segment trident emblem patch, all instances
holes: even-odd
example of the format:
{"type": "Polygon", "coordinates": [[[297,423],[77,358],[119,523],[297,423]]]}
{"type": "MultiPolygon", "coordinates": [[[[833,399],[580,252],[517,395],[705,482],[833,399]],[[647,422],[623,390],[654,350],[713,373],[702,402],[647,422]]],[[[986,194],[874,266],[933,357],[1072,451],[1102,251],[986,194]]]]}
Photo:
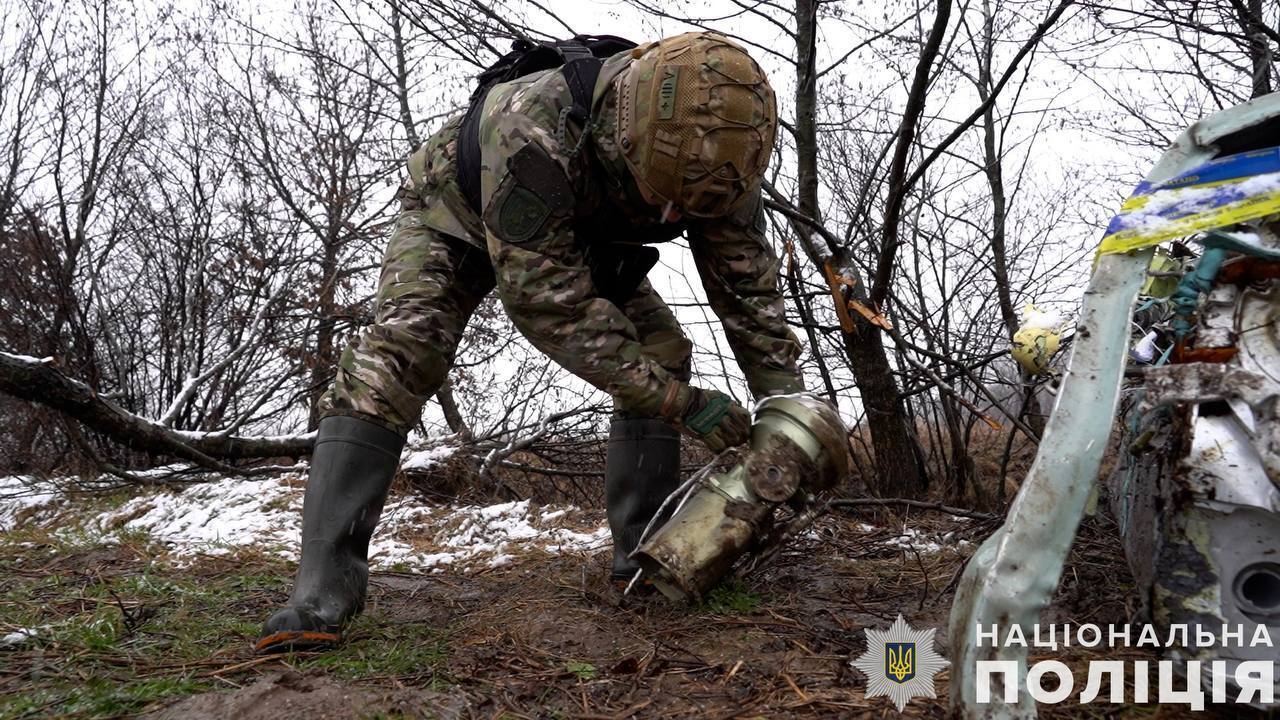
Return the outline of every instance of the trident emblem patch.
{"type": "Polygon", "coordinates": [[[885,674],[889,679],[901,684],[915,677],[915,642],[886,642],[885,647],[886,652],[885,659],[885,674]]]}

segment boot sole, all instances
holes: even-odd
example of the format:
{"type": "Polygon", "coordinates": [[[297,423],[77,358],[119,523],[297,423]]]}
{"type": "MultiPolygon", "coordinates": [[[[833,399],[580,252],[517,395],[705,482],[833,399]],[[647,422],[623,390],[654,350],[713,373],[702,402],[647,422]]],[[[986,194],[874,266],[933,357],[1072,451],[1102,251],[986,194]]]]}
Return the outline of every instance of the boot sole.
{"type": "Polygon", "coordinates": [[[335,647],[341,642],[340,634],[317,631],[280,631],[259,639],[254,646],[255,652],[265,654],[308,649],[327,649],[335,647]]]}

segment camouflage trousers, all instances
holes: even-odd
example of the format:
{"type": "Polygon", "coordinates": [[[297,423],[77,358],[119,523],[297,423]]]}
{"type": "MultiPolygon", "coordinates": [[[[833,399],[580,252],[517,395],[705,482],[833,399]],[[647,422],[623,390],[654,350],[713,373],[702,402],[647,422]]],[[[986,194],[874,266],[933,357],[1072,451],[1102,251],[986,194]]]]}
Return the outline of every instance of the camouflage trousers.
{"type": "MultiPolygon", "coordinates": [[[[438,391],[453,363],[457,349],[470,317],[496,284],[494,269],[487,252],[473,244],[428,228],[419,210],[403,210],[398,217],[383,260],[376,301],[376,321],[355,336],[342,353],[332,387],[321,400],[321,416],[346,415],[361,417],[404,434],[418,422],[425,402],[438,391]]],[[[690,378],[692,347],[668,307],[646,279],[620,308],[634,326],[644,353],[683,381],[690,378]]]]}

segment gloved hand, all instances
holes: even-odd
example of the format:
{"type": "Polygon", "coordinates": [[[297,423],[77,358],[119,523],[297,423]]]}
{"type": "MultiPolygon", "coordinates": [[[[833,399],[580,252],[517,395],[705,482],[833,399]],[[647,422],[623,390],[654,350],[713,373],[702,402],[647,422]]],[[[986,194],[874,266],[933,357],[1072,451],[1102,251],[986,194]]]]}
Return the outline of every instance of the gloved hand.
{"type": "Polygon", "coordinates": [[[662,417],[682,432],[701,439],[710,450],[717,452],[746,442],[750,436],[751,417],[747,410],[726,395],[716,390],[696,388],[680,381],[672,380],[668,386],[660,413],[662,417]]]}

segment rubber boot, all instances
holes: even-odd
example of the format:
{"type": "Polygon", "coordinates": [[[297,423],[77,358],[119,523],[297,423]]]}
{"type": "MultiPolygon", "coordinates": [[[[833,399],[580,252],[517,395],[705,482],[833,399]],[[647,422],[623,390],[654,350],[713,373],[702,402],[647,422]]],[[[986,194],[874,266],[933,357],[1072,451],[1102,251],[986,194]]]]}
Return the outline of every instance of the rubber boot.
{"type": "Polygon", "coordinates": [[[664,501],[678,487],[680,475],[680,436],[678,431],[657,419],[631,417],[618,412],[612,422],[605,467],[605,495],[608,521],[614,545],[611,579],[623,586],[633,578],[640,565],[628,557],[638,545],[643,532],[664,501]]]}
{"type": "Polygon", "coordinates": [[[301,555],[293,592],[287,605],[268,619],[254,648],[259,652],[275,652],[295,649],[332,647],[340,642],[343,625],[363,608],[368,582],[368,546],[397,467],[404,440],[399,434],[370,422],[353,417],[335,416],[320,420],[304,499],[301,555]]]}

